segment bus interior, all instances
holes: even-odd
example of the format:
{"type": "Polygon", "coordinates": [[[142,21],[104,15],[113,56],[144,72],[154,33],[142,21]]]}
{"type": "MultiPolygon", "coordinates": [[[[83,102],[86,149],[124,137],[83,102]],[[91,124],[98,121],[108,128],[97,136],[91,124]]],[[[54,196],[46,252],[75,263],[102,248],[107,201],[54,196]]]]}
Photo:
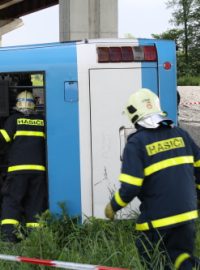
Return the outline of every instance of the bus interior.
{"type": "MultiPolygon", "coordinates": [[[[4,123],[7,118],[8,117],[15,112],[16,98],[19,93],[25,90],[32,92],[35,99],[35,103],[36,105],[35,109],[37,113],[45,114],[45,79],[44,72],[33,72],[12,72],[0,73],[0,129],[3,129],[4,123]]],[[[7,169],[6,154],[10,145],[1,143],[0,152],[0,187],[2,187],[4,181],[6,176],[7,169]]]]}

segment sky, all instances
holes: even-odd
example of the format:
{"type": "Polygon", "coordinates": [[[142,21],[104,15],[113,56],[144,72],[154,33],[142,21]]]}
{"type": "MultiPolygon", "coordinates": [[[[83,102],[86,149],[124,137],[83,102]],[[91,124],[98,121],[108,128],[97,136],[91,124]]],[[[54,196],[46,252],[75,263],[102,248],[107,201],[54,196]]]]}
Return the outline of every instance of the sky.
{"type": "MultiPolygon", "coordinates": [[[[124,37],[128,33],[132,34],[136,38],[151,38],[151,33],[159,34],[173,27],[169,22],[171,18],[172,10],[166,8],[166,0],[118,0],[118,33],[119,37],[124,37]]],[[[55,42],[59,41],[59,9],[58,5],[36,12],[26,16],[21,17],[24,25],[2,36],[2,46],[6,46],[30,44],[55,42]]]]}

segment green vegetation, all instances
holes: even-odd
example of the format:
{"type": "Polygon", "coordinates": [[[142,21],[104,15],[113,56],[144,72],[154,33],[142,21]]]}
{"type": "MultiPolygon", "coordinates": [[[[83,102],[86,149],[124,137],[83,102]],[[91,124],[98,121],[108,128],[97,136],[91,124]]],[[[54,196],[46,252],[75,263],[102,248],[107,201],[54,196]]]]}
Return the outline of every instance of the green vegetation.
{"type": "Polygon", "coordinates": [[[168,0],[166,3],[167,7],[172,10],[172,19],[169,21],[173,24],[174,28],[168,30],[160,34],[153,34],[152,36],[157,39],[166,39],[175,40],[177,47],[177,69],[178,85],[200,85],[200,36],[200,0],[168,0]]]}
{"type": "MultiPolygon", "coordinates": [[[[15,255],[35,258],[55,260],[70,262],[83,263],[95,265],[101,265],[117,267],[121,267],[138,270],[149,269],[150,267],[142,267],[134,242],[137,236],[137,234],[134,228],[135,218],[128,220],[121,220],[109,221],[92,218],[88,218],[84,224],[80,224],[78,218],[71,219],[64,213],[58,217],[52,217],[48,211],[40,218],[44,225],[42,228],[33,230],[27,238],[16,244],[7,243],[1,242],[0,249],[1,254],[15,255]]],[[[34,265],[23,263],[0,261],[0,269],[8,270],[47,269],[52,269],[52,267],[34,265]]],[[[152,263],[153,270],[162,270],[165,258],[156,247],[153,255],[151,253],[152,263]]],[[[200,236],[197,232],[197,240],[196,251],[198,255],[200,251],[200,236]]],[[[200,231],[200,224],[197,222],[197,230],[200,231]]]]}
{"type": "Polygon", "coordinates": [[[200,77],[190,76],[180,76],[177,81],[177,84],[180,86],[200,86],[200,77]]]}

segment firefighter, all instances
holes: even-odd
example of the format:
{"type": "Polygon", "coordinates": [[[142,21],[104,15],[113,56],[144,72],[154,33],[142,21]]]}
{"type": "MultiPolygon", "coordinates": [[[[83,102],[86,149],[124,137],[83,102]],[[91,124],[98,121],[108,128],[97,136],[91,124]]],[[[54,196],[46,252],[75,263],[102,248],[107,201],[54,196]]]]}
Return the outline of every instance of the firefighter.
{"type": "Polygon", "coordinates": [[[121,184],[119,189],[112,198],[105,208],[105,216],[110,219],[114,219],[116,212],[123,208],[137,196],[141,200],[140,213],[136,223],[136,228],[139,236],[136,241],[136,244],[142,261],[148,269],[153,269],[151,260],[149,254],[153,254],[153,249],[160,243],[159,247],[164,249],[168,262],[166,262],[165,269],[172,269],[168,264],[174,264],[175,269],[184,270],[191,270],[194,265],[198,264],[198,260],[193,256],[195,236],[195,221],[198,217],[197,204],[197,196],[199,199],[200,179],[200,150],[187,132],[180,128],[175,126],[172,122],[161,109],[158,96],[148,89],[143,88],[132,94],[125,109],[125,112],[137,131],[129,136],[124,151],[121,172],[119,179],[121,184]]]}
{"type": "Polygon", "coordinates": [[[36,216],[42,213],[46,207],[47,189],[46,185],[45,168],[45,129],[43,116],[36,113],[35,110],[35,102],[32,93],[28,91],[24,91],[18,94],[16,102],[15,113],[9,116],[4,125],[4,128],[0,130],[0,141],[9,144],[8,157],[7,156],[8,161],[7,178],[3,187],[3,195],[1,221],[2,236],[4,241],[17,242],[16,232],[17,226],[21,223],[22,219],[25,223],[27,228],[34,228],[40,226],[36,216]]]}

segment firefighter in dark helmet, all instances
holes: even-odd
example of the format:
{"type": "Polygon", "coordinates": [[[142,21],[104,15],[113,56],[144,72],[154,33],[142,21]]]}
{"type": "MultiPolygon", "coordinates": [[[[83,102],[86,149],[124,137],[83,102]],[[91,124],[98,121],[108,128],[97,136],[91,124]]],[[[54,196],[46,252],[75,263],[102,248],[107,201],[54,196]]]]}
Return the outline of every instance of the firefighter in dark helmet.
{"type": "Polygon", "coordinates": [[[131,95],[127,105],[125,111],[133,125],[135,126],[136,132],[129,136],[124,151],[121,172],[119,179],[121,185],[119,189],[112,198],[105,208],[105,214],[107,218],[114,219],[115,213],[119,210],[127,205],[136,196],[141,200],[140,213],[136,223],[136,229],[139,233],[136,243],[142,261],[146,267],[145,269],[154,269],[150,257],[156,245],[166,254],[167,261],[164,269],[171,269],[173,264],[175,269],[184,270],[190,270],[198,264],[198,259],[193,256],[195,237],[195,221],[198,217],[197,204],[197,198],[199,197],[200,181],[200,150],[187,132],[178,127],[174,126],[172,121],[166,117],[160,107],[159,98],[151,90],[142,88],[131,95]]]}
{"type": "Polygon", "coordinates": [[[35,101],[31,92],[23,91],[17,97],[16,108],[15,106],[16,113],[9,116],[5,123],[4,128],[0,130],[0,141],[11,144],[10,145],[7,158],[8,162],[7,178],[3,187],[3,195],[1,219],[1,226],[2,236],[5,241],[15,242],[17,241],[16,234],[15,235],[17,225],[23,220],[25,221],[27,228],[34,228],[40,226],[36,216],[42,213],[46,207],[47,190],[45,172],[45,132],[43,116],[35,113],[35,101]]]}

